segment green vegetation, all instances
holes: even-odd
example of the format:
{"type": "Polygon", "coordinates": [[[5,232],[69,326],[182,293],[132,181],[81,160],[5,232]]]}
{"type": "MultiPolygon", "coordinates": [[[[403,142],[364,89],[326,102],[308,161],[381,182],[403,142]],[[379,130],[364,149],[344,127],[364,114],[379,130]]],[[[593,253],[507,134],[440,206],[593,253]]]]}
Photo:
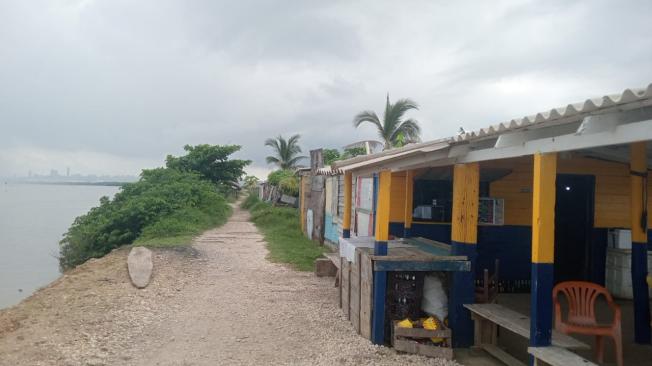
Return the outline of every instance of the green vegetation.
{"type": "Polygon", "coordinates": [[[343,160],[352,158],[361,155],[366,155],[366,149],[363,147],[353,147],[355,148],[351,148],[345,149],[341,159],[343,160]]]}
{"type": "Polygon", "coordinates": [[[259,182],[259,179],[255,176],[248,175],[250,176],[246,176],[243,180],[243,188],[246,190],[251,190],[255,188],[259,182]]]}
{"type": "Polygon", "coordinates": [[[303,271],[310,271],[314,269],[314,261],[327,251],[326,247],[317,245],[303,235],[299,226],[300,219],[298,210],[286,207],[275,207],[259,200],[257,196],[252,194],[243,201],[242,207],[249,210],[252,215],[252,220],[263,233],[268,244],[269,253],[268,257],[271,261],[290,264],[293,268],[303,271]]]}
{"type": "Polygon", "coordinates": [[[331,149],[325,148],[322,153],[323,155],[323,159],[324,165],[330,165],[334,162],[341,159],[341,157],[340,152],[336,149],[331,149]]]}
{"type": "Polygon", "coordinates": [[[277,170],[269,173],[267,181],[270,185],[278,187],[280,189],[281,193],[292,196],[298,196],[300,188],[300,181],[298,176],[291,170],[277,170]]]}
{"type": "Polygon", "coordinates": [[[335,149],[323,149],[323,155],[324,165],[331,165],[335,162],[339,160],[344,160],[352,158],[356,156],[362,155],[366,155],[366,150],[362,147],[351,148],[345,149],[343,153],[340,154],[339,150],[335,149]]]}
{"type": "Polygon", "coordinates": [[[179,157],[168,155],[166,159],[166,167],[184,172],[194,172],[199,174],[205,179],[217,185],[222,193],[230,193],[244,173],[244,168],[252,162],[247,160],[228,159],[232,154],[240,150],[242,146],[236,145],[214,145],[202,144],[194,146],[187,145],[183,147],[187,154],[179,157]]]}
{"type": "Polygon", "coordinates": [[[267,139],[265,142],[265,146],[271,147],[275,155],[266,157],[266,162],[269,164],[276,164],[280,170],[291,170],[296,168],[301,160],[305,159],[305,156],[299,155],[302,151],[299,145],[299,141],[300,135],[296,134],[287,139],[280,135],[274,139],[267,139]]]}
{"type": "Polygon", "coordinates": [[[248,161],[228,160],[228,156],[240,148],[236,146],[218,146],[200,145],[195,147],[187,146],[188,155],[181,157],[168,157],[166,168],[143,170],[139,182],[125,184],[112,200],[106,197],[100,198],[100,205],[92,209],[86,214],[76,218],[60,243],[60,265],[62,269],[68,269],[80,264],[93,257],[100,257],[120,246],[134,243],[151,246],[166,246],[188,244],[194,236],[207,229],[224,223],[232,211],[224,197],[231,180],[238,178],[244,174],[243,169],[248,161]],[[195,154],[200,151],[226,152],[226,156],[214,159],[203,154],[198,160],[195,154]]]}
{"type": "Polygon", "coordinates": [[[369,110],[361,112],[354,117],[353,123],[356,128],[365,123],[370,123],[376,126],[379,136],[384,143],[384,150],[402,146],[406,144],[420,141],[421,130],[417,120],[411,119],[403,120],[403,115],[410,110],[415,109],[419,109],[417,103],[409,99],[401,99],[392,104],[389,100],[389,95],[387,95],[386,105],[382,122],[375,112],[369,110]]]}

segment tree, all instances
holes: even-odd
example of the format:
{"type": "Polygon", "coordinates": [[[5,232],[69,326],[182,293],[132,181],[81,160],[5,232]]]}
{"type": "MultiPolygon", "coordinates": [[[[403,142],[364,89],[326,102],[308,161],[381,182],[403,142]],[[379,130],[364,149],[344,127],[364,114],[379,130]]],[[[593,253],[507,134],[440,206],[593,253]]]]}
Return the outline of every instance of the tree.
{"type": "Polygon", "coordinates": [[[413,109],[418,110],[417,103],[409,99],[400,99],[393,104],[389,101],[389,93],[387,96],[386,105],[382,121],[379,118],[375,112],[369,110],[361,112],[354,117],[353,123],[356,128],[365,123],[371,123],[375,125],[378,131],[379,136],[383,141],[385,150],[405,144],[420,141],[420,127],[417,120],[411,118],[404,120],[402,118],[405,113],[413,109]]]}
{"type": "Polygon", "coordinates": [[[344,150],[344,152],[341,157],[343,160],[352,158],[361,155],[366,155],[366,149],[363,147],[352,147],[354,148],[349,148],[344,150]]]}
{"type": "Polygon", "coordinates": [[[254,189],[257,185],[259,181],[259,179],[255,176],[254,176],[249,175],[244,178],[244,188],[248,190],[254,189]]]}
{"type": "Polygon", "coordinates": [[[340,160],[341,158],[339,151],[336,149],[323,149],[323,155],[324,165],[330,165],[335,161],[340,160]]]}
{"type": "Polygon", "coordinates": [[[267,139],[265,142],[265,146],[269,146],[273,149],[275,156],[267,156],[266,160],[268,164],[275,164],[281,169],[293,169],[298,167],[298,162],[306,157],[299,155],[302,151],[298,143],[300,136],[301,135],[297,134],[292,136],[287,140],[280,135],[274,139],[267,139]]]}
{"type": "Polygon", "coordinates": [[[205,179],[209,180],[216,184],[224,186],[234,186],[245,173],[244,168],[252,162],[247,160],[228,159],[232,154],[240,150],[242,146],[236,145],[214,145],[202,144],[194,146],[187,145],[183,147],[187,154],[179,157],[168,155],[166,159],[166,165],[168,168],[175,169],[186,172],[197,172],[205,179]]]}

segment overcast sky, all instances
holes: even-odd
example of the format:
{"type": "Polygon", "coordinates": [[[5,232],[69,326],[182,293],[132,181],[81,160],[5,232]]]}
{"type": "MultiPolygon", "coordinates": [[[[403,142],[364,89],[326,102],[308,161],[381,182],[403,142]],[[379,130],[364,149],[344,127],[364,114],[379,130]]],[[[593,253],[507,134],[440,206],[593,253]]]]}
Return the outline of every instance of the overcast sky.
{"type": "Polygon", "coordinates": [[[354,129],[351,120],[362,109],[382,110],[387,91],[392,99],[409,97],[421,104],[421,110],[410,114],[421,122],[424,140],[454,135],[460,126],[469,130],[632,87],[646,87],[652,79],[652,1],[473,1],[216,1],[116,0],[0,1],[0,176],[26,175],[28,170],[45,174],[51,169],[87,174],[136,174],[143,168],[161,165],[166,154],[180,154],[184,144],[242,144],[241,157],[255,161],[249,172],[261,175],[266,171],[264,139],[275,136],[301,133],[304,151],[320,147],[339,147],[357,140],[377,138],[371,128],[354,129]]]}

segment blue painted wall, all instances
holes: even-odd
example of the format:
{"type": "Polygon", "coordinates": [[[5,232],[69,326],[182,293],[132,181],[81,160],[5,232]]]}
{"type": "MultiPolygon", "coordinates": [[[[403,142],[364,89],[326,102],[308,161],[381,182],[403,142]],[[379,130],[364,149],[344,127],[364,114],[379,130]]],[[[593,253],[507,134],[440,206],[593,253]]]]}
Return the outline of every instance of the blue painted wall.
{"type": "MultiPolygon", "coordinates": [[[[530,287],[531,269],[531,230],[530,226],[505,225],[503,226],[478,226],[478,253],[476,269],[476,275],[481,276],[483,269],[488,268],[492,272],[496,258],[500,260],[500,279],[505,282],[505,291],[525,291],[530,287]]],[[[607,239],[607,228],[594,228],[593,233],[591,252],[590,282],[605,285],[605,274],[607,239]]],[[[446,243],[451,243],[451,224],[426,224],[412,223],[412,236],[426,238],[446,243]]],[[[403,236],[403,223],[391,222],[390,227],[390,234],[399,237],[403,236]]],[[[648,248],[652,251],[652,230],[648,230],[648,248]]]]}
{"type": "Polygon", "coordinates": [[[324,220],[324,233],[325,239],[337,245],[339,241],[340,231],[339,225],[335,224],[333,221],[333,215],[326,213],[324,220]]]}

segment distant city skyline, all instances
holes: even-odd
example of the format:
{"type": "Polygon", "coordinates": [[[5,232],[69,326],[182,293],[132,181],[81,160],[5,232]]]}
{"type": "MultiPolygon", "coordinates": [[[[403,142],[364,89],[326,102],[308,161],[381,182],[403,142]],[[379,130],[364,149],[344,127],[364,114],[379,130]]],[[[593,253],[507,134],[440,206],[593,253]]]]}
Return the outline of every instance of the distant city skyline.
{"type": "Polygon", "coordinates": [[[139,177],[136,175],[124,174],[125,175],[107,174],[89,174],[75,173],[68,167],[65,168],[66,174],[60,174],[58,169],[51,168],[48,173],[44,173],[34,172],[32,169],[28,170],[26,175],[14,175],[2,177],[2,179],[7,181],[30,182],[109,182],[127,182],[136,181],[139,177]]]}

